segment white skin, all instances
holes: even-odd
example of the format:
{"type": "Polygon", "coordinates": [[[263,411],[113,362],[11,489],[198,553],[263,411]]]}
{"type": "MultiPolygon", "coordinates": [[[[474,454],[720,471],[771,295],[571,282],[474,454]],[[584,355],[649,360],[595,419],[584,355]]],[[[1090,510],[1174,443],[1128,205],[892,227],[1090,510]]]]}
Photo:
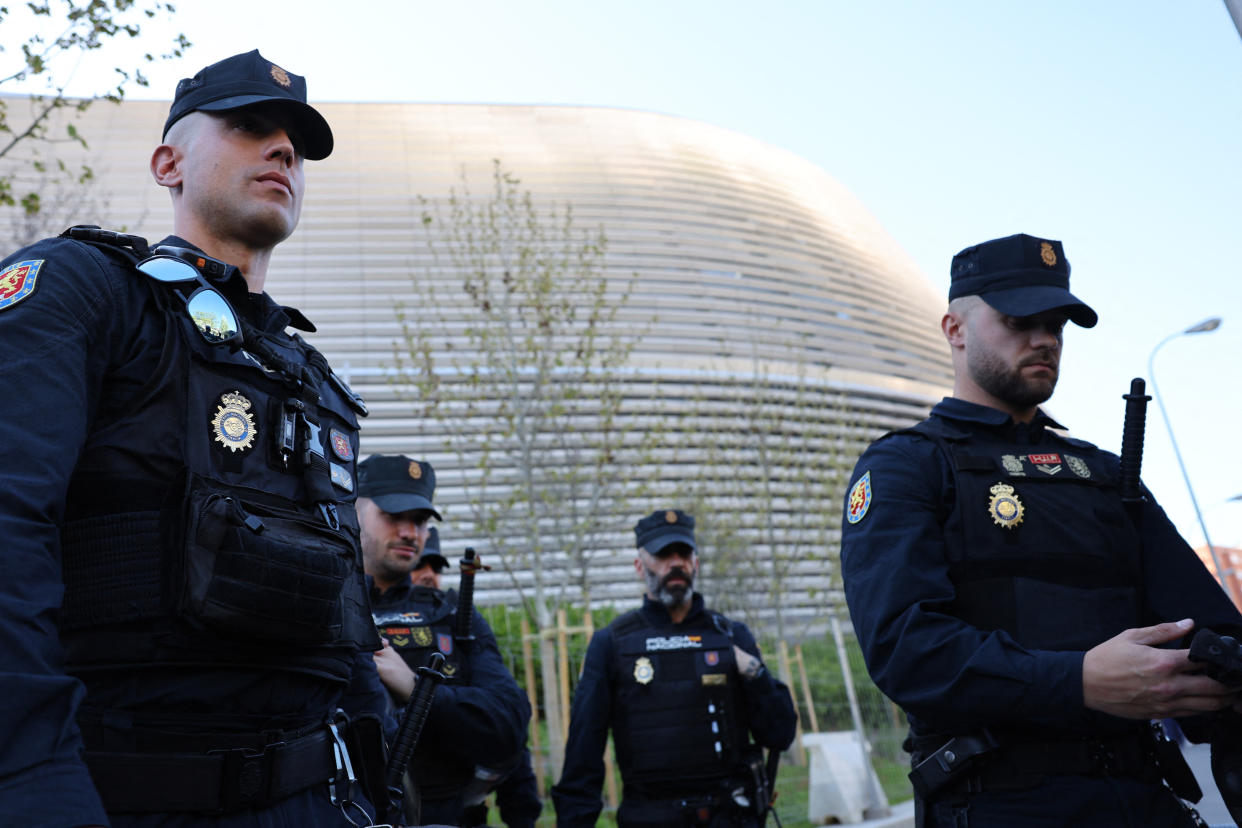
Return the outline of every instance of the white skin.
{"type": "MultiPolygon", "coordinates": [[[[661,550],[661,555],[657,556],[640,547],[634,563],[639,580],[644,584],[647,596],[665,606],[674,624],[679,624],[687,615],[692,605],[693,582],[698,573],[699,563],[695,550],[687,544],[673,543],[661,550]]],[[[761,665],[760,660],[734,644],[733,649],[739,673],[748,679],[758,675],[761,665]]]]}
{"type": "MultiPolygon", "coordinates": [[[[1016,422],[1031,422],[1039,404],[1050,398],[1057,381],[1066,315],[1058,309],[1026,317],[1014,317],[1001,313],[976,296],[954,299],[942,320],[942,330],[950,346],[955,373],[954,397],[1007,412],[1016,422]]],[[[1205,676],[1194,674],[1201,668],[1188,660],[1188,649],[1163,649],[1159,645],[1179,640],[1195,626],[1192,618],[1127,630],[1087,651],[1083,660],[1083,694],[1085,707],[1125,718],[1144,719],[1184,716],[1237,706],[1237,692],[1205,676]]]]}
{"type": "Polygon", "coordinates": [[[174,124],[163,142],[153,153],[149,167],[157,183],[170,189],[174,212],[174,232],[211,256],[239,267],[252,293],[262,292],[273,248],[293,232],[300,217],[305,182],[300,138],[282,108],[261,104],[221,113],[192,112],[174,124]]]}
{"type": "MultiPolygon", "coordinates": [[[[414,584],[440,589],[441,575],[428,563],[414,567],[424,549],[429,533],[431,512],[427,510],[412,510],[395,514],[384,511],[370,498],[358,497],[356,507],[360,528],[365,571],[372,576],[380,591],[385,591],[404,579],[410,579],[414,584]]],[[[415,687],[415,674],[385,638],[382,649],[373,655],[382,682],[396,698],[407,702],[415,687]]]]}

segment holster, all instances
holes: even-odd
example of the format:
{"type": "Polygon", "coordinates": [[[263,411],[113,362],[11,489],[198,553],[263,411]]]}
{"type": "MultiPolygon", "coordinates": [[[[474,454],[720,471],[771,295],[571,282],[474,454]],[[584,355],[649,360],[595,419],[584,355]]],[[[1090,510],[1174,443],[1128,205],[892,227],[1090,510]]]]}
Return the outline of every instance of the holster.
{"type": "Polygon", "coordinates": [[[975,733],[954,737],[916,764],[910,773],[909,778],[918,797],[925,800],[931,797],[954,781],[964,776],[980,763],[981,759],[998,747],[996,740],[986,728],[975,733]]]}
{"type": "Polygon", "coordinates": [[[385,772],[387,764],[387,750],[384,738],[382,721],[378,715],[371,713],[364,713],[353,718],[347,737],[347,746],[359,779],[369,799],[380,812],[380,821],[397,822],[399,814],[383,814],[389,800],[385,784],[385,772]]]}

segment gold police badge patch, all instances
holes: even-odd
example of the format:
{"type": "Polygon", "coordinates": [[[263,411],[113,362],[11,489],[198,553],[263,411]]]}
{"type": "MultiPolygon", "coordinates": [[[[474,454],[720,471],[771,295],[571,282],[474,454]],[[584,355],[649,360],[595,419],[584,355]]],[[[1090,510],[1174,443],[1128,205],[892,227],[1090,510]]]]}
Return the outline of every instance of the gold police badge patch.
{"type": "Polygon", "coordinates": [[[411,638],[414,644],[419,647],[426,647],[431,645],[432,639],[432,635],[430,629],[426,627],[413,627],[411,630],[411,638]]]}
{"type": "Polygon", "coordinates": [[[634,668],[634,677],[637,682],[644,685],[648,684],[654,679],[654,668],[650,659],[644,656],[637,659],[634,668]]]}
{"type": "Polygon", "coordinates": [[[1024,506],[1017,496],[1013,487],[1004,483],[997,483],[990,488],[992,495],[989,501],[989,510],[995,523],[1005,529],[1011,529],[1022,523],[1025,510],[1024,506]]]}
{"type": "Polygon", "coordinates": [[[1040,253],[1041,259],[1044,264],[1049,267],[1055,266],[1057,262],[1057,257],[1054,249],[1050,243],[1046,242],[1041,242],[1040,253]]]}
{"type": "Polygon", "coordinates": [[[222,395],[221,402],[211,423],[215,436],[215,440],[225,447],[234,452],[247,450],[252,447],[257,434],[257,426],[250,410],[251,402],[236,390],[222,395]]]}

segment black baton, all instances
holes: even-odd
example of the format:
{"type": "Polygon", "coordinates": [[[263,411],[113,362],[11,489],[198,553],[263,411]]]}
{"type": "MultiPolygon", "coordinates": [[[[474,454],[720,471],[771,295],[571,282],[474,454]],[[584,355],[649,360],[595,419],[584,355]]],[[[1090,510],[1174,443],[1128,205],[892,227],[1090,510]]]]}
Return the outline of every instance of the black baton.
{"type": "MultiPolygon", "coordinates": [[[[389,799],[389,818],[399,818],[407,792],[404,785],[406,771],[427,719],[436,688],[445,677],[440,670],[446,660],[441,653],[435,652],[430,655],[428,666],[417,668],[418,681],[408,703],[393,744],[386,772],[386,783],[389,799]]],[[[410,813],[414,825],[419,823],[419,813],[410,813]]]]}
{"type": "Polygon", "coordinates": [[[474,597],[474,583],[476,573],[481,570],[490,570],[490,567],[483,565],[474,548],[468,546],[459,562],[460,580],[454,625],[454,639],[459,642],[468,643],[473,641],[475,637],[471,634],[474,597]]]}
{"type": "Polygon", "coordinates": [[[1120,477],[1119,484],[1122,500],[1128,505],[1141,503],[1143,499],[1140,480],[1145,433],[1146,407],[1152,397],[1145,394],[1145,381],[1141,378],[1135,378],[1131,380],[1130,393],[1123,395],[1126,405],[1120,459],[1120,477]]]}

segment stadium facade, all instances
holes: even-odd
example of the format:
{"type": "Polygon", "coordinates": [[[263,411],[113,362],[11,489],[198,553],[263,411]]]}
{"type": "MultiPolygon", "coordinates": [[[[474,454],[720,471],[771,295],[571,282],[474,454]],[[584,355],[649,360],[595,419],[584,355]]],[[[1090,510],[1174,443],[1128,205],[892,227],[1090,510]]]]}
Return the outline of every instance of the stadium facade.
{"type": "MultiPolygon", "coordinates": [[[[446,508],[445,551],[452,560],[474,537],[459,482],[466,464],[444,449],[441,434],[413,412],[408,393],[393,384],[394,342],[402,336],[394,305],[404,301],[417,322],[416,281],[428,266],[427,237],[419,216],[443,202],[464,175],[479,192],[489,190],[494,158],[539,200],[571,205],[579,226],[601,226],[609,239],[604,270],[620,279],[635,277],[632,295],[618,317],[619,324],[643,330],[625,370],[630,399],[645,417],[663,417],[669,435],[684,435],[689,409],[707,403],[728,416],[752,390],[757,370],[769,385],[810,384],[819,395],[818,418],[858,446],[867,436],[916,421],[951,388],[951,365],[937,324],[945,302],[862,205],[826,172],[793,154],[741,134],[685,119],[639,111],[558,106],[335,103],[317,105],[334,127],[337,148],[328,160],[308,163],[308,193],[301,227],[276,253],[267,288],[279,301],[298,307],[319,327],[310,337],[372,406],[362,434],[363,453],[402,452],[431,459],[440,474],[437,501],[446,508]]],[[[165,102],[127,101],[119,105],[97,104],[79,119],[96,179],[85,192],[46,201],[51,222],[96,223],[155,239],[170,233],[168,195],[152,182],[146,166],[168,108],[165,102]]],[[[612,518],[591,566],[592,595],[606,601],[631,602],[636,593],[630,528],[635,518],[677,495],[694,462],[662,465],[654,498],[612,518]]],[[[813,563],[783,600],[802,615],[815,616],[833,582],[832,572],[813,563]]],[[[498,569],[479,580],[481,600],[510,598],[513,581],[498,569]]],[[[754,480],[719,508],[754,510],[746,495],[763,481],[754,480]]],[[[779,525],[776,534],[750,540],[771,550],[786,543],[779,525]]],[[[841,482],[845,468],[824,471],[841,482]]],[[[752,464],[739,447],[738,466],[752,464]]],[[[834,546],[828,535],[811,541],[834,546]]]]}

